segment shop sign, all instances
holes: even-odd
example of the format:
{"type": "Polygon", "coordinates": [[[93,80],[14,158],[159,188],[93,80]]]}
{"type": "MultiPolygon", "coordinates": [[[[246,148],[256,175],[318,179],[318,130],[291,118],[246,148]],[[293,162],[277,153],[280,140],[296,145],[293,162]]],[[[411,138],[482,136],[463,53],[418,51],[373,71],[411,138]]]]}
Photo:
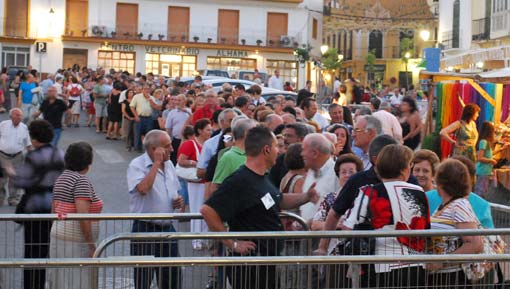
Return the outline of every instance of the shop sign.
{"type": "Polygon", "coordinates": [[[177,55],[198,55],[199,53],[199,49],[197,48],[176,47],[159,46],[145,46],[145,49],[146,53],[170,54],[177,55]]]}
{"type": "MultiPolygon", "coordinates": [[[[378,65],[380,64],[374,64],[376,65],[372,65],[372,72],[385,72],[386,68],[386,65],[382,64],[378,65]]],[[[365,65],[364,68],[365,71],[369,71],[369,68],[371,68],[367,65],[365,65]]]]}
{"type": "Polygon", "coordinates": [[[130,44],[104,44],[101,46],[101,50],[121,51],[126,52],[134,52],[135,50],[135,49],[134,45],[130,44]]]}
{"type": "Polygon", "coordinates": [[[222,49],[218,49],[217,52],[216,56],[219,57],[226,57],[239,58],[243,58],[248,57],[248,52],[246,51],[236,50],[222,49]]]}

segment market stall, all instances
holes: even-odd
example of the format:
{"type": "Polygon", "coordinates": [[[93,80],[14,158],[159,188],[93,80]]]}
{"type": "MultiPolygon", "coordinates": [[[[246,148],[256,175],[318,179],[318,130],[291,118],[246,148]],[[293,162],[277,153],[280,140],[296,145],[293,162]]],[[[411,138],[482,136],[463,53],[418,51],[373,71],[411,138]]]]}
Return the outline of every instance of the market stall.
{"type": "MultiPolygon", "coordinates": [[[[510,123],[509,119],[510,97],[510,68],[496,71],[474,74],[432,73],[423,71],[419,77],[423,80],[428,80],[428,91],[433,91],[435,95],[435,103],[437,107],[435,116],[431,113],[433,102],[429,102],[429,113],[426,119],[426,135],[437,131],[460,118],[464,104],[471,103],[476,103],[481,109],[477,124],[478,128],[485,121],[490,121],[494,123],[497,129],[498,145],[510,141],[510,123]]],[[[510,160],[510,150],[505,150],[494,158],[501,160],[501,167],[495,170],[495,186],[492,191],[510,197],[510,170],[504,160],[510,160]]],[[[452,144],[440,139],[440,153],[442,158],[448,157],[452,151],[452,144]]]]}

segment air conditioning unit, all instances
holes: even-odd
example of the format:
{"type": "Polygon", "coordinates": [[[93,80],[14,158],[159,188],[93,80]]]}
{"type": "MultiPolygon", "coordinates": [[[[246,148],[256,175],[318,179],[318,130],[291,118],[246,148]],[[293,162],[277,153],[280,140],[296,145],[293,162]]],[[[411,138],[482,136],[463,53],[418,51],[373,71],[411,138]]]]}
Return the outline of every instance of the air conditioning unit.
{"type": "Polygon", "coordinates": [[[280,41],[281,45],[284,47],[293,47],[295,40],[295,38],[290,36],[281,36],[280,41]]]}
{"type": "Polygon", "coordinates": [[[106,35],[106,28],[105,26],[101,26],[95,25],[97,26],[93,26],[91,30],[93,35],[96,36],[101,36],[99,37],[106,35]]]}

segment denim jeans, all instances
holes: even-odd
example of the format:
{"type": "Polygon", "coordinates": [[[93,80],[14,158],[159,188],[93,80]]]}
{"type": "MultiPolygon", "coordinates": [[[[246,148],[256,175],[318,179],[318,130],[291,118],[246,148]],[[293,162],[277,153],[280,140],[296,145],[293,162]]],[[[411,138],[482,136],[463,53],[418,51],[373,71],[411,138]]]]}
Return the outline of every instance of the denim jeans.
{"type": "MultiPolygon", "coordinates": [[[[151,285],[155,272],[157,281],[157,288],[162,289],[176,289],[180,288],[181,284],[179,271],[179,267],[148,267],[144,268],[134,268],[134,280],[136,289],[147,289],[152,288],[151,285]]],[[[130,243],[131,255],[136,256],[172,257],[178,257],[178,244],[176,240],[172,241],[134,241],[130,243]]],[[[133,223],[132,230],[133,233],[142,232],[175,232],[173,225],[160,225],[153,223],[135,220],[133,223]]]]}
{"type": "Polygon", "coordinates": [[[137,130],[137,134],[135,142],[135,147],[138,151],[142,149],[142,142],[141,138],[154,128],[154,123],[151,117],[140,117],[140,122],[136,123],[137,130]]]}
{"type": "Polygon", "coordinates": [[[57,147],[58,145],[58,143],[61,137],[62,129],[60,128],[54,128],[54,136],[52,142],[51,140],[51,145],[52,143],[53,147],[57,147]]]}

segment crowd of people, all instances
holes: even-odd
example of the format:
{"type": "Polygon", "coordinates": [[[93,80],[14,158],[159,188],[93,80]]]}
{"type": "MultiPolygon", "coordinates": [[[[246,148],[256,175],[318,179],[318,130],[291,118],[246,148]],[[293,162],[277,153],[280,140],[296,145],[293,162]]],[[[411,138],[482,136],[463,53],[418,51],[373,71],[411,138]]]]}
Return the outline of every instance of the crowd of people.
{"type": "MultiPolygon", "coordinates": [[[[403,97],[398,90],[384,89],[369,98],[370,105],[350,107],[346,95],[347,85],[339,85],[326,114],[321,112],[315,94],[299,91],[297,98],[278,96],[265,99],[261,97],[261,87],[256,84],[249,88],[224,84],[219,92],[204,84],[198,75],[191,84],[152,75],[76,68],[72,70],[61,70],[43,80],[37,79],[35,72],[19,73],[9,86],[17,89],[16,107],[8,107],[10,119],[0,123],[0,157],[3,167],[3,183],[10,179],[8,202],[20,213],[101,213],[103,204],[86,175],[93,159],[93,149],[88,143],[72,143],[64,154],[57,147],[62,130],[85,125],[105,134],[106,140],[124,139],[126,149],[142,153],[132,160],[126,172],[131,213],[144,213],[201,212],[205,220],[192,220],[191,231],[197,233],[208,231],[267,231],[300,230],[295,222],[281,222],[278,213],[285,209],[298,214],[315,230],[355,230],[368,223],[371,230],[467,229],[493,226],[489,204],[484,199],[495,162],[493,158],[495,141],[494,126],[485,122],[479,135],[475,124],[480,108],[473,104],[465,105],[461,119],[442,129],[441,136],[455,145],[454,157],[441,161],[434,151],[419,148],[423,137],[422,122],[414,94],[403,97]],[[86,124],[80,123],[82,109],[87,115],[86,124]],[[24,161],[21,153],[29,149],[24,161]]],[[[98,233],[98,223],[91,221],[69,221],[49,222],[25,222],[25,258],[61,257],[90,257],[94,251],[98,233]],[[57,250],[62,244],[71,250],[57,250]]],[[[368,287],[389,284],[396,287],[453,286],[463,288],[473,282],[461,266],[409,264],[370,264],[361,270],[361,284],[368,287]]],[[[441,237],[432,248],[426,238],[377,238],[373,255],[445,254],[477,254],[483,251],[482,237],[476,236],[441,237]]],[[[277,272],[275,266],[231,268],[225,272],[233,288],[276,288],[277,272]]],[[[223,245],[233,255],[277,256],[282,252],[283,243],[277,240],[223,240],[223,245]]],[[[35,270],[25,269],[25,288],[43,288],[47,276],[52,288],[68,288],[68,280],[82,280],[67,277],[84,271],[35,270]]],[[[176,288],[178,269],[135,268],[135,288],[149,288],[155,272],[160,288],[176,288]]],[[[131,242],[131,255],[178,256],[178,243],[173,241],[161,246],[145,242],[131,242]]],[[[345,268],[330,269],[331,278],[321,277],[324,288],[342,288],[348,285],[353,273],[345,268]]],[[[137,221],[133,223],[132,232],[172,232],[176,230],[170,221],[137,221]]],[[[313,254],[321,255],[345,254],[346,241],[322,239],[313,254]]],[[[209,240],[192,241],[194,251],[211,248],[209,240]]],[[[90,288],[89,280],[73,284],[73,288],[90,288]]],[[[357,89],[354,79],[349,89],[357,89]]],[[[2,186],[2,203],[6,194],[2,186]]]]}

